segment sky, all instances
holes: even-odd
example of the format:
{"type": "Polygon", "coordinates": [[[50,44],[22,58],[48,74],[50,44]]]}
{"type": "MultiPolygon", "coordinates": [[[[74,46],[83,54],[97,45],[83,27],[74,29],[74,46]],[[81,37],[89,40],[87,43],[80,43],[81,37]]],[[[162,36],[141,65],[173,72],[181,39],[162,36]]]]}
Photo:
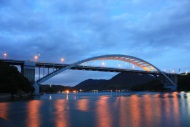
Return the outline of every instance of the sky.
{"type": "MultiPolygon", "coordinates": [[[[40,54],[39,60],[43,62],[52,62],[59,63],[62,56],[65,60],[65,63],[71,63],[95,56],[110,54],[120,54],[134,56],[146,60],[162,70],[164,69],[169,70],[173,69],[178,70],[180,69],[183,72],[190,70],[190,0],[105,0],[22,0],[0,0],[0,48],[1,58],[3,58],[3,53],[7,53],[7,59],[29,60],[33,60],[35,55],[40,54]]],[[[71,85],[75,85],[85,79],[92,78],[97,79],[102,78],[109,79],[117,73],[113,73],[74,71],[69,70],[62,73],[49,80],[47,83],[53,83],[71,85]]]]}

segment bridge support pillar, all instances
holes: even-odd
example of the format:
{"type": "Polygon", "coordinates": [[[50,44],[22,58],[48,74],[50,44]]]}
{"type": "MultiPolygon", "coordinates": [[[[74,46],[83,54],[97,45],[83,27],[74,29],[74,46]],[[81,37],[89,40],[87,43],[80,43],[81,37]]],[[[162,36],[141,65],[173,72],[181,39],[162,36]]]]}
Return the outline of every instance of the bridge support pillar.
{"type": "Polygon", "coordinates": [[[40,94],[39,86],[36,81],[33,85],[35,89],[34,94],[35,95],[40,95],[40,94]]]}
{"type": "Polygon", "coordinates": [[[34,62],[30,62],[26,61],[25,63],[24,61],[24,64],[21,68],[21,72],[24,76],[25,77],[29,80],[30,84],[33,85],[34,89],[35,87],[35,92],[34,93],[35,95],[39,95],[39,86],[35,81],[35,68],[36,64],[34,62]]]}
{"type": "Polygon", "coordinates": [[[25,77],[28,79],[31,84],[33,84],[35,81],[35,66],[36,66],[34,62],[30,62],[26,61],[25,63],[24,61],[24,64],[21,68],[21,72],[24,76],[25,77]]]}
{"type": "Polygon", "coordinates": [[[167,75],[173,82],[175,85],[171,85],[165,86],[165,88],[169,88],[173,91],[176,91],[177,89],[178,79],[178,75],[176,74],[171,74],[167,75]]]}

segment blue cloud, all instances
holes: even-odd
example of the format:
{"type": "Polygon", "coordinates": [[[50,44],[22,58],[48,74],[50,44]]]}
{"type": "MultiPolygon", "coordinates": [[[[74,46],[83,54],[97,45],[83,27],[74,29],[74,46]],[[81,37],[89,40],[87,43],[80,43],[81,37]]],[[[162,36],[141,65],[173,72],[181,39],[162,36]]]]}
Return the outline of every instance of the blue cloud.
{"type": "Polygon", "coordinates": [[[37,1],[31,0],[20,1],[8,0],[0,0],[0,53],[7,52],[9,58],[26,59],[31,59],[32,61],[34,55],[41,54],[40,58],[42,61],[59,62],[60,58],[64,57],[67,63],[70,63],[89,57],[106,54],[126,54],[133,55],[154,63],[161,68],[165,68],[169,64],[176,63],[169,66],[178,67],[182,67],[186,66],[179,62],[184,60],[189,61],[190,35],[190,4],[189,0],[159,0],[161,1],[149,0],[114,1],[106,0],[102,1],[92,0],[85,1],[77,0],[61,1],[63,0],[41,0],[37,1]],[[183,53],[183,58],[170,57],[177,52],[178,53],[183,53]],[[173,61],[170,63],[162,63],[165,59],[173,61]]]}

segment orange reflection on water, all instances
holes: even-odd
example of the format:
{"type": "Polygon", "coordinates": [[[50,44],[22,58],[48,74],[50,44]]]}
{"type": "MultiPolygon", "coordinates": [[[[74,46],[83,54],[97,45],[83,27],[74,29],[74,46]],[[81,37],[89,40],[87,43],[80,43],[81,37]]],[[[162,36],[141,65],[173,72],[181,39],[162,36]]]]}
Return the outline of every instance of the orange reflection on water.
{"type": "Polygon", "coordinates": [[[173,98],[178,98],[177,95],[178,97],[178,92],[173,92],[172,95],[173,98]]]}
{"type": "Polygon", "coordinates": [[[156,116],[153,116],[153,113],[157,112],[156,111],[155,107],[158,107],[155,105],[154,104],[158,103],[152,98],[151,97],[149,94],[145,94],[143,97],[144,103],[144,120],[146,121],[145,125],[148,126],[154,126],[154,123],[151,122],[155,120],[153,118],[156,116]]]}
{"type": "Polygon", "coordinates": [[[63,100],[57,100],[55,103],[56,112],[55,113],[55,121],[56,127],[68,127],[69,125],[69,115],[67,111],[68,111],[67,108],[68,108],[67,105],[67,101],[63,100]],[[66,112],[65,110],[66,108],[66,112]]]}
{"type": "Polygon", "coordinates": [[[0,117],[5,118],[3,119],[8,119],[8,113],[9,107],[9,103],[0,103],[0,117]]]}
{"type": "Polygon", "coordinates": [[[166,117],[169,118],[171,117],[171,107],[172,109],[171,105],[172,106],[170,101],[168,97],[169,95],[169,93],[165,93],[164,96],[165,97],[164,100],[164,104],[163,104],[165,107],[164,112],[166,113],[166,117]]]}
{"type": "Polygon", "coordinates": [[[173,109],[175,115],[173,116],[174,118],[174,120],[176,124],[176,126],[180,126],[180,120],[179,115],[180,117],[179,104],[178,100],[179,102],[178,98],[179,99],[177,96],[178,93],[177,92],[173,92],[172,94],[174,97],[173,99],[172,97],[173,103],[172,108],[173,106],[172,110],[173,109]]]}
{"type": "Polygon", "coordinates": [[[88,111],[89,110],[89,106],[88,103],[89,105],[89,100],[85,99],[81,99],[83,100],[78,100],[77,103],[77,109],[83,111],[88,111]]]}
{"type": "Polygon", "coordinates": [[[154,94],[154,97],[159,97],[161,95],[159,94],[154,94]]]}
{"type": "Polygon", "coordinates": [[[139,104],[140,102],[138,101],[140,101],[138,96],[136,95],[132,95],[130,98],[130,108],[129,106],[130,110],[129,113],[130,114],[132,119],[131,120],[131,126],[134,127],[139,127],[140,125],[141,118],[140,117],[140,109],[139,104]]]}
{"type": "Polygon", "coordinates": [[[127,119],[129,114],[126,113],[126,110],[130,107],[126,106],[126,97],[120,96],[122,97],[117,98],[117,101],[119,99],[118,103],[119,101],[119,106],[118,104],[119,108],[119,125],[120,127],[124,127],[130,123],[131,121],[127,119]]]}
{"type": "Polygon", "coordinates": [[[95,126],[100,127],[111,127],[112,123],[111,118],[112,115],[110,111],[112,110],[110,109],[108,101],[109,97],[104,96],[100,96],[99,100],[96,102],[96,118],[97,116],[96,120],[97,120],[96,124],[98,124],[95,126]]]}
{"type": "Polygon", "coordinates": [[[151,98],[152,101],[153,99],[152,109],[152,113],[153,111],[152,115],[156,115],[156,118],[158,119],[154,120],[153,118],[152,116],[152,121],[157,121],[157,123],[161,123],[162,114],[162,110],[161,106],[162,108],[162,103],[160,98],[151,98]]]}
{"type": "Polygon", "coordinates": [[[168,98],[169,94],[170,93],[164,93],[164,98],[168,98]]]}
{"type": "Polygon", "coordinates": [[[27,127],[40,127],[40,123],[41,125],[40,120],[40,114],[39,110],[41,106],[42,102],[43,101],[35,100],[31,100],[33,101],[29,101],[27,105],[28,112],[27,121],[27,127]]]}

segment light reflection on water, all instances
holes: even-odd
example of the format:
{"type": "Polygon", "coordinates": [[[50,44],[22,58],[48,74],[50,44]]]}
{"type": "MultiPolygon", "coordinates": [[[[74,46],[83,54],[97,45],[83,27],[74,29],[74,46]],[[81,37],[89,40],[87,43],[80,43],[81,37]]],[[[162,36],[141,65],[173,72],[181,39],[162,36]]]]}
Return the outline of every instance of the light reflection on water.
{"type": "Polygon", "coordinates": [[[0,117],[6,119],[8,119],[9,105],[9,103],[0,103],[0,117]]]}
{"type": "Polygon", "coordinates": [[[33,101],[29,101],[27,104],[27,115],[26,122],[28,126],[29,127],[40,127],[40,123],[42,121],[38,118],[40,118],[40,114],[39,111],[40,113],[40,108],[42,104],[43,103],[39,100],[31,100],[33,101]]]}
{"type": "Polygon", "coordinates": [[[173,92],[169,93],[147,92],[137,92],[117,93],[111,92],[109,93],[80,93],[58,94],[46,94],[35,98],[31,100],[23,101],[4,102],[0,102],[0,117],[15,125],[19,127],[80,127],[84,126],[95,127],[127,127],[125,126],[134,127],[166,127],[171,126],[175,127],[190,126],[190,93],[186,92],[173,92]]]}
{"type": "Polygon", "coordinates": [[[54,105],[56,110],[54,115],[55,117],[55,123],[56,127],[67,127],[71,124],[69,124],[69,119],[70,117],[68,112],[64,112],[65,108],[67,111],[67,107],[68,108],[66,103],[68,103],[64,100],[59,100],[55,101],[54,105]]]}
{"type": "Polygon", "coordinates": [[[96,107],[95,105],[96,109],[95,108],[96,115],[95,113],[96,118],[96,122],[95,122],[97,127],[111,127],[111,123],[112,125],[111,121],[113,118],[112,119],[113,115],[112,116],[111,111],[110,106],[108,101],[109,97],[105,96],[100,96],[96,103],[96,107]]]}
{"type": "Polygon", "coordinates": [[[77,104],[76,108],[81,111],[85,111],[84,112],[89,110],[89,106],[88,108],[89,104],[89,100],[87,99],[80,99],[82,100],[77,100],[77,101],[76,105],[77,104]]]}

